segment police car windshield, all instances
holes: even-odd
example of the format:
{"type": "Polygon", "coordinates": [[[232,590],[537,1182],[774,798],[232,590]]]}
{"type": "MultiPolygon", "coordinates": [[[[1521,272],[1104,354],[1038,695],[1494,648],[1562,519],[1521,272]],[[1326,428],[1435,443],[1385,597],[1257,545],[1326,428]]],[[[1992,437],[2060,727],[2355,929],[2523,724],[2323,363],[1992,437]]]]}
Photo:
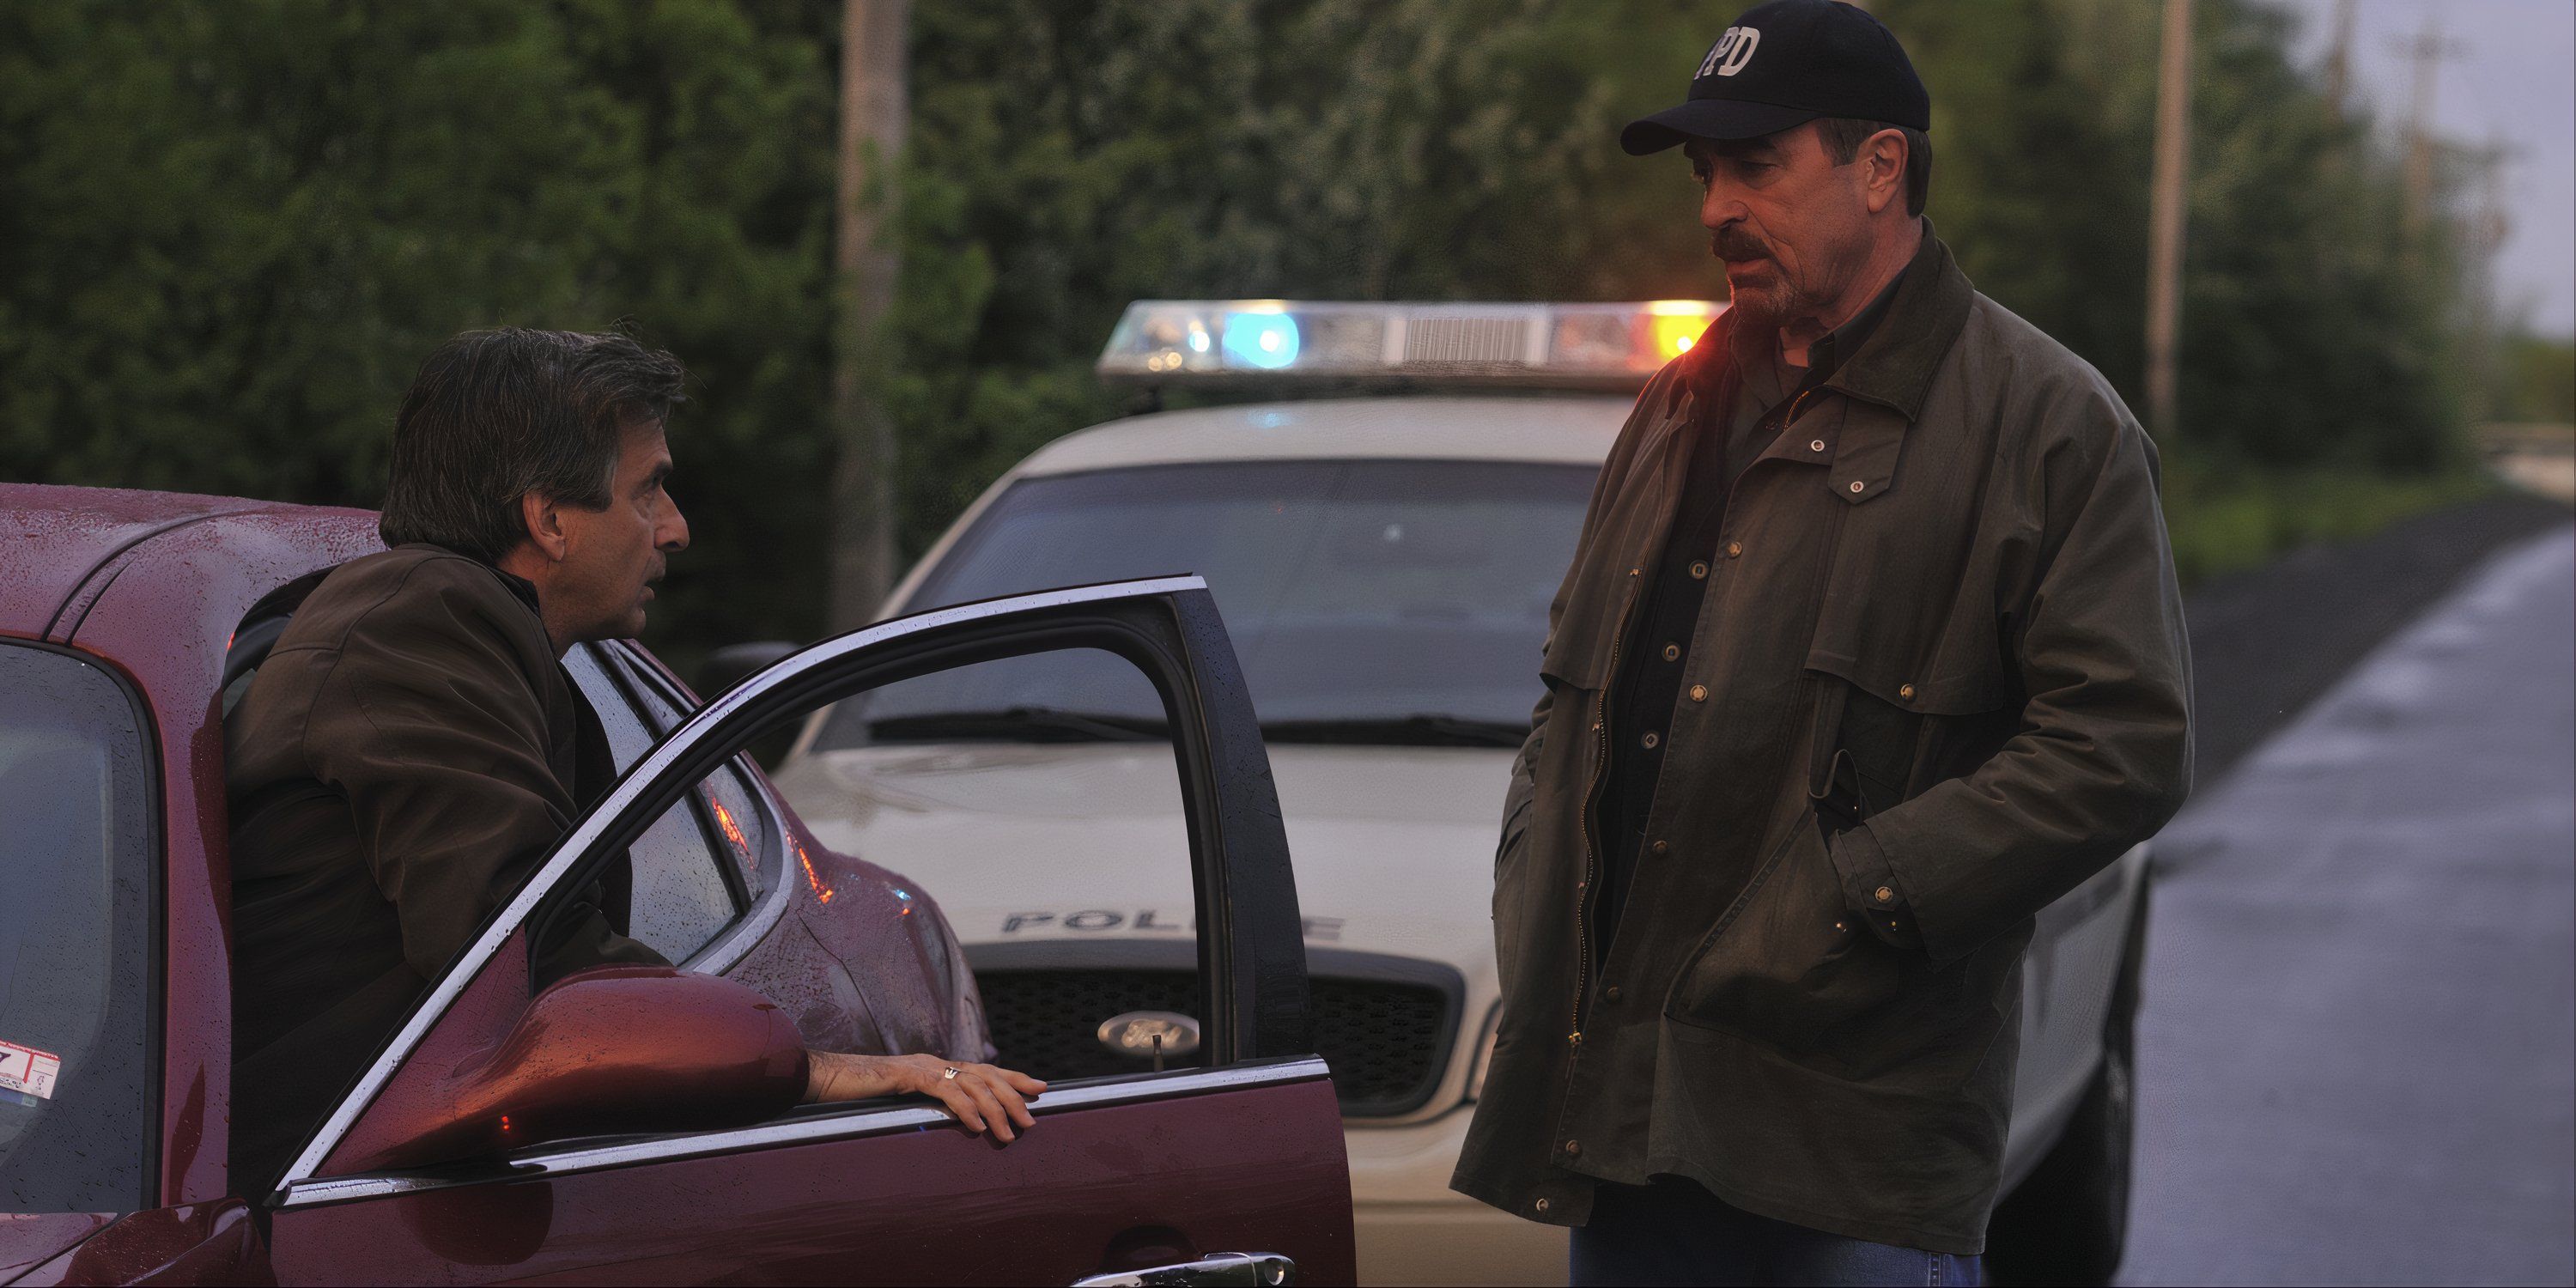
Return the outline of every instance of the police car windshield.
{"type": "MultiPolygon", "coordinates": [[[[1183,573],[1202,575],[1220,608],[1268,738],[1275,741],[1517,747],[1540,689],[1537,667],[1550,602],[1570,558],[1596,472],[1590,465],[1416,460],[1307,460],[1160,465],[1025,479],[1005,491],[930,572],[907,606],[912,611],[1057,587],[1183,573]]],[[[878,742],[970,740],[1059,741],[1159,733],[1163,713],[1153,689],[1130,664],[1100,652],[1072,651],[994,662],[926,677],[843,703],[825,723],[818,750],[878,742]]]]}

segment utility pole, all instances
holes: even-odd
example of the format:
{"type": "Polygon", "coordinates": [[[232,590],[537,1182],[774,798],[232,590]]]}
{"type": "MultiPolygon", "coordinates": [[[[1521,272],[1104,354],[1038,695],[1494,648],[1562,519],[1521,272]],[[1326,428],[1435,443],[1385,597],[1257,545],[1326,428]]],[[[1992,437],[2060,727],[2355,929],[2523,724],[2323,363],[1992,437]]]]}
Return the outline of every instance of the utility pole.
{"type": "Polygon", "coordinates": [[[2453,158],[2467,173],[2467,186],[2478,196],[2460,220],[2459,241],[2463,259],[2460,269],[2465,299],[2462,365],[2468,374],[2465,409],[2472,426],[2482,424],[2493,415],[2500,311],[2495,275],[2495,259],[2512,226],[2505,209],[2504,172],[2518,151],[2497,135],[2484,147],[2452,148],[2453,158]]]}
{"type": "Polygon", "coordinates": [[[2160,442],[2170,444],[2177,422],[2177,363],[2183,246],[2187,209],[2192,17],[2191,0],[2164,0],[2152,189],[2151,234],[2146,329],[2149,430],[2160,442]]]}
{"type": "Polygon", "coordinates": [[[2434,174],[2434,148],[2431,120],[2440,63],[2465,52],[2455,43],[2442,37],[2438,13],[2428,11],[2422,34],[2397,41],[2396,49],[2414,63],[2409,111],[2408,142],[2403,174],[2409,232],[2420,234],[2429,218],[2434,174]]]}
{"type": "Polygon", "coordinates": [[[828,627],[834,634],[871,623],[898,574],[895,532],[897,448],[894,424],[882,397],[891,354],[886,324],[898,279],[897,215],[901,156],[908,129],[907,53],[908,0],[845,0],[834,268],[836,315],[831,417],[838,449],[832,480],[827,605],[828,627]]]}
{"type": "Polygon", "coordinates": [[[2325,93],[2330,109],[2340,118],[2348,115],[2347,100],[2350,89],[2351,51],[2359,0],[2337,0],[2333,33],[2326,69],[2325,93]]]}

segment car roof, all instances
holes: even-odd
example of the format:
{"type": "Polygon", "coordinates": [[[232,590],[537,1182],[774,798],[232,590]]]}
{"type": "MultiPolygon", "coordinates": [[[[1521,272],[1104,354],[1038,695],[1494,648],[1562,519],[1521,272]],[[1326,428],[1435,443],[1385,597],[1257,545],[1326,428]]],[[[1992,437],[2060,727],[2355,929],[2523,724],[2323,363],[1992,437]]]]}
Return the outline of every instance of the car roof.
{"type": "Polygon", "coordinates": [[[1448,459],[1578,464],[1598,468],[1615,439],[1633,402],[1629,398],[1579,395],[1466,397],[1417,395],[1256,403],[1160,412],[1106,423],[1057,439],[1030,456],[1014,472],[1022,476],[1060,474],[1119,467],[1238,460],[1355,459],[1448,459]]]}
{"type": "Polygon", "coordinates": [[[221,516],[258,516],[283,529],[325,519],[335,528],[355,519],[373,520],[366,511],[292,505],[242,498],[135,490],[25,484],[0,484],[0,541],[9,553],[0,562],[0,631],[35,637],[46,634],[53,617],[97,568],[153,536],[221,516]]]}

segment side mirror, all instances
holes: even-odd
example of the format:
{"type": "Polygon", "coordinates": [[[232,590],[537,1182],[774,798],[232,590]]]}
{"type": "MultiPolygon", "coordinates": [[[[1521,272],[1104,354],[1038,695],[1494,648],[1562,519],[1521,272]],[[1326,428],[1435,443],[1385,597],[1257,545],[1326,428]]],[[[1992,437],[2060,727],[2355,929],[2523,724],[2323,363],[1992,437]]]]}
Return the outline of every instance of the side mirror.
{"type": "Polygon", "coordinates": [[[729,980],[662,967],[608,966],[577,972],[541,992],[499,1044],[451,1071],[432,1094],[421,1098],[419,1120],[395,1128],[392,1141],[367,1163],[370,1168],[420,1166],[585,1135],[696,1130],[744,1125],[776,1116],[800,1101],[807,1085],[807,1059],[802,1040],[786,1013],[755,991],[729,980]]]}
{"type": "Polygon", "coordinates": [[[693,685],[702,701],[711,701],[746,678],[794,654],[800,646],[786,641],[767,640],[734,644],[721,647],[711,652],[697,668],[693,685]]]}

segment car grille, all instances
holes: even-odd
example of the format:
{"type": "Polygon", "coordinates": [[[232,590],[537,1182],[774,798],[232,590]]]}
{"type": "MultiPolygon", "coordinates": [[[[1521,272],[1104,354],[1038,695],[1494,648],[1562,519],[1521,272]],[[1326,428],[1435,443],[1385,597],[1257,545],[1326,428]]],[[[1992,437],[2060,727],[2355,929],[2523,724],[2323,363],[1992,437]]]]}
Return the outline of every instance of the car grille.
{"type": "MultiPolygon", "coordinates": [[[[1110,1052],[1097,1039],[1098,1026],[1112,1017],[1134,1011],[1196,1012],[1199,1002],[1197,977],[1192,972],[1144,969],[1017,969],[978,971],[978,981],[1000,1064],[1052,1080],[1132,1073],[1147,1067],[1142,1061],[1110,1052]]],[[[1392,1116],[1420,1107],[1437,1087],[1454,1030],[1448,994],[1434,985],[1319,976],[1310,981],[1315,1047],[1330,1065],[1344,1114],[1356,1117],[1392,1116]]],[[[1166,1068],[1200,1064],[1203,1053],[1167,1059],[1166,1068]]]]}

